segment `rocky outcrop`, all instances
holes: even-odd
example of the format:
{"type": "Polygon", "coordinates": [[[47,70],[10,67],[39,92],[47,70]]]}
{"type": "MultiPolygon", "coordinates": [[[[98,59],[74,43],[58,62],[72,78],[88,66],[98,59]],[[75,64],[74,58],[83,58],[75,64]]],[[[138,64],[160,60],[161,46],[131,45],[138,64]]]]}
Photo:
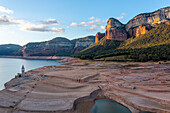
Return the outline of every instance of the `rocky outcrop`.
{"type": "Polygon", "coordinates": [[[151,13],[143,13],[138,15],[129,21],[125,26],[125,27],[127,31],[131,28],[139,27],[141,25],[148,25],[148,24],[152,26],[155,26],[153,25],[158,24],[162,22],[165,22],[169,21],[170,17],[170,7],[165,7],[167,8],[163,8],[151,13]]]}
{"type": "Polygon", "coordinates": [[[170,16],[170,7],[165,7],[167,8],[163,8],[151,13],[146,13],[140,14],[135,17],[128,22],[125,26],[126,30],[129,34],[130,38],[132,36],[138,36],[142,34],[144,34],[148,31],[152,29],[156,24],[159,24],[163,22],[164,23],[169,24],[170,16]]]}
{"type": "MultiPolygon", "coordinates": [[[[128,37],[132,37],[132,36],[136,37],[146,33],[157,25],[157,24],[164,23],[169,25],[170,23],[170,7],[165,7],[167,8],[163,8],[151,13],[143,13],[138,15],[132,19],[126,24],[125,25],[120,22],[116,19],[112,18],[108,19],[107,25],[106,28],[105,35],[106,39],[113,40],[118,40],[122,41],[127,39],[128,37]]],[[[95,43],[96,41],[97,43],[100,39],[97,33],[98,38],[97,36],[95,43]]]]}
{"type": "Polygon", "coordinates": [[[116,40],[123,41],[127,39],[127,33],[123,28],[117,29],[113,28],[109,28],[108,30],[107,28],[105,35],[106,35],[106,39],[112,40],[116,40]]]}
{"type": "Polygon", "coordinates": [[[95,37],[95,43],[96,43],[105,36],[105,33],[102,33],[98,32],[95,37]]]}
{"type": "Polygon", "coordinates": [[[153,28],[152,26],[148,25],[141,25],[138,27],[134,28],[130,28],[128,31],[129,37],[133,37],[132,36],[136,37],[142,35],[140,34],[145,34],[146,33],[153,28]]]}
{"type": "Polygon", "coordinates": [[[128,37],[128,35],[126,31],[125,27],[121,22],[116,19],[112,18],[109,18],[107,22],[106,28],[105,29],[105,33],[100,33],[99,31],[96,35],[95,39],[95,43],[96,43],[102,38],[105,36],[106,39],[111,40],[115,40],[122,41],[127,39],[128,37]]]}
{"type": "Polygon", "coordinates": [[[86,48],[87,47],[88,47],[94,43],[94,38],[96,37],[92,36],[89,36],[85,37],[72,40],[66,39],[68,38],[61,37],[57,37],[51,40],[43,42],[29,43],[22,47],[23,48],[19,50],[22,51],[24,57],[25,56],[55,56],[53,55],[60,56],[68,56],[72,54],[77,53],[86,48]]]}
{"type": "Polygon", "coordinates": [[[110,18],[107,23],[105,35],[106,37],[106,39],[113,40],[117,40],[122,41],[127,39],[127,33],[123,24],[116,19],[112,18],[110,18]]]}

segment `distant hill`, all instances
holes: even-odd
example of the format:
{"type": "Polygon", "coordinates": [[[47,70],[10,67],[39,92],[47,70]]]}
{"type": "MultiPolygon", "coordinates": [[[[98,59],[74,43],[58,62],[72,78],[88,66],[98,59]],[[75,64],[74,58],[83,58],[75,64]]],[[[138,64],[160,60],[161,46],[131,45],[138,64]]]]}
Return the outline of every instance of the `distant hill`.
{"type": "Polygon", "coordinates": [[[13,44],[3,44],[5,45],[0,45],[0,55],[16,55],[18,51],[18,50],[22,48],[22,46],[13,44]]]}
{"type": "Polygon", "coordinates": [[[42,42],[32,42],[27,44],[22,47],[19,52],[22,52],[23,56],[55,56],[53,55],[60,56],[69,56],[75,53],[77,53],[93,44],[95,41],[94,42],[95,37],[93,36],[88,36],[86,37],[80,38],[72,40],[70,40],[64,37],[57,37],[51,40],[42,42]]]}

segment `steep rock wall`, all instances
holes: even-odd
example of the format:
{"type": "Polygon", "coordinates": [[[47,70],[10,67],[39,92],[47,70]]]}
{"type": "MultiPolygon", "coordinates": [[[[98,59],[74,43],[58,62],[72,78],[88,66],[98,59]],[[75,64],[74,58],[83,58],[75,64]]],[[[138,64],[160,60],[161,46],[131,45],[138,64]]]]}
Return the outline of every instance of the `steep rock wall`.
{"type": "MultiPolygon", "coordinates": [[[[122,41],[127,39],[128,37],[132,37],[132,36],[136,37],[146,33],[150,30],[156,26],[156,24],[164,23],[169,25],[170,23],[170,7],[166,7],[158,10],[151,13],[143,13],[138,15],[133,18],[126,24],[125,25],[123,24],[119,21],[117,19],[111,18],[108,19],[107,24],[105,30],[105,35],[106,39],[113,40],[118,40],[122,41]]],[[[95,42],[98,42],[100,39],[100,35],[98,34],[97,33],[95,42]]]]}
{"type": "Polygon", "coordinates": [[[116,19],[112,18],[110,18],[107,23],[105,35],[106,37],[106,39],[113,40],[119,40],[120,41],[128,39],[127,38],[127,33],[123,24],[116,19]]]}
{"type": "Polygon", "coordinates": [[[105,36],[105,33],[102,33],[98,32],[95,37],[95,43],[96,43],[102,38],[105,36]]]}

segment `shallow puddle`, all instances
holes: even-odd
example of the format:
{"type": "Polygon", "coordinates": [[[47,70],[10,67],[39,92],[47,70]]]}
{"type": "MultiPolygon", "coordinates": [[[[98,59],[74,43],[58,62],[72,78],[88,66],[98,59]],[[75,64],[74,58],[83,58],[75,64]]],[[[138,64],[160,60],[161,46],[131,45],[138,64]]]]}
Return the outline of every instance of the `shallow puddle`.
{"type": "Polygon", "coordinates": [[[90,112],[91,113],[131,113],[131,111],[127,108],[120,104],[115,101],[104,99],[100,100],[96,100],[95,103],[95,104],[92,108],[90,112]]]}

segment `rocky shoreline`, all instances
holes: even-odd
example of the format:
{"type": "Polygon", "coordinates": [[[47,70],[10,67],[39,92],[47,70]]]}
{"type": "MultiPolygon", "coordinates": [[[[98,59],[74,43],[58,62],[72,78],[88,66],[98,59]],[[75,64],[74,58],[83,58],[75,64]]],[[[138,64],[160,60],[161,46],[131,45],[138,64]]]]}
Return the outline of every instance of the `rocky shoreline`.
{"type": "Polygon", "coordinates": [[[169,113],[170,111],[170,62],[165,63],[149,62],[145,63],[129,62],[125,63],[111,62],[99,62],[83,60],[75,59],[77,58],[64,57],[60,62],[65,64],[58,66],[47,66],[26,72],[24,77],[17,77],[6,83],[5,86],[6,88],[0,92],[0,113],[31,113],[29,112],[38,113],[49,113],[53,112],[58,113],[88,113],[94,104],[94,100],[99,99],[110,99],[116,101],[130,109],[134,113],[139,113],[143,111],[148,112],[165,113],[169,113]]]}

